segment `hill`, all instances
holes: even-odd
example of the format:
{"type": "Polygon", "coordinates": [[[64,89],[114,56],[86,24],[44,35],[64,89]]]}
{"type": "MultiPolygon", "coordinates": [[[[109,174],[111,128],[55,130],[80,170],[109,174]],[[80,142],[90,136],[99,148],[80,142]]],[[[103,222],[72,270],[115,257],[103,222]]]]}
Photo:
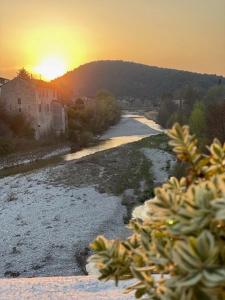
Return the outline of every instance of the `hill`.
{"type": "Polygon", "coordinates": [[[63,90],[70,91],[76,96],[86,96],[93,97],[99,89],[106,89],[113,93],[116,96],[121,98],[125,97],[129,97],[152,100],[156,100],[160,98],[163,93],[180,93],[178,92],[187,86],[196,87],[204,92],[212,86],[218,83],[219,79],[223,81],[225,80],[223,77],[215,75],[202,74],[185,71],[155,67],[131,62],[119,61],[98,61],[85,64],[67,73],[54,81],[59,84],[63,90]]]}

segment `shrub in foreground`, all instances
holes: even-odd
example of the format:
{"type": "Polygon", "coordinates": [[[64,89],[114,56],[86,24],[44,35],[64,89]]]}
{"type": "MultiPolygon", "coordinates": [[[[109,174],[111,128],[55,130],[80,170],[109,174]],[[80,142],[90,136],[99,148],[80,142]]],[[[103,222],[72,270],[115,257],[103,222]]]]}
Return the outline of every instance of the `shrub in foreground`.
{"type": "Polygon", "coordinates": [[[168,134],[171,139],[170,143],[179,160],[188,165],[186,176],[179,179],[172,177],[161,187],[155,189],[155,198],[146,202],[142,207],[136,208],[129,226],[134,234],[124,241],[114,240],[108,240],[100,236],[90,245],[95,254],[89,260],[99,270],[99,280],[108,280],[113,279],[117,282],[121,280],[136,279],[135,283],[126,290],[135,292],[136,298],[140,298],[156,300],[221,300],[225,298],[225,146],[215,139],[209,148],[208,154],[202,154],[199,150],[197,139],[189,133],[189,128],[175,124],[168,134]],[[159,274],[158,278],[153,274],[159,274]]]}

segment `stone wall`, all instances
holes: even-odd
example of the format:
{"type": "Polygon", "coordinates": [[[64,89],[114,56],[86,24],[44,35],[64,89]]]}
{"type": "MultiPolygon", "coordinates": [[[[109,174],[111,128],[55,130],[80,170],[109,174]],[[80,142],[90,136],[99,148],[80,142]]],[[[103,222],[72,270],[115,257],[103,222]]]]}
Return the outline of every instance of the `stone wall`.
{"type": "Polygon", "coordinates": [[[38,139],[49,134],[53,131],[57,133],[65,132],[66,124],[65,113],[63,105],[56,101],[58,100],[57,93],[55,89],[51,87],[51,84],[38,80],[27,80],[17,77],[1,87],[1,101],[5,107],[9,112],[16,113],[23,113],[28,119],[31,123],[35,131],[35,137],[38,139]]]}

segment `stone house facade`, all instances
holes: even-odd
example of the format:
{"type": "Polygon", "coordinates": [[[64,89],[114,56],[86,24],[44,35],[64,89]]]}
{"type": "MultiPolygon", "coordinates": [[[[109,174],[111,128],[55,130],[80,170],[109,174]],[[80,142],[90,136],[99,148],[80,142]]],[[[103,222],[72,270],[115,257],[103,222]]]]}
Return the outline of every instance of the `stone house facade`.
{"type": "Polygon", "coordinates": [[[66,115],[64,106],[59,102],[57,90],[53,84],[40,80],[29,78],[22,78],[18,76],[17,77],[7,82],[1,86],[1,96],[0,101],[4,106],[7,111],[14,113],[22,113],[29,119],[35,132],[35,138],[38,139],[52,133],[59,135],[64,133],[66,129],[66,115]]]}
{"type": "Polygon", "coordinates": [[[5,78],[1,77],[0,78],[0,97],[1,95],[1,86],[2,86],[8,82],[9,80],[5,78]]]}

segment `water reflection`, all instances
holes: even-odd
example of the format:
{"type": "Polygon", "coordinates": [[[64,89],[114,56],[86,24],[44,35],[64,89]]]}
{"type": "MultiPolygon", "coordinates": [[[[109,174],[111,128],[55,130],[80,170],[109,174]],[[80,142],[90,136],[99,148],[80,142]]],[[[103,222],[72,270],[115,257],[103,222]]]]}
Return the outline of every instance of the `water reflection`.
{"type": "Polygon", "coordinates": [[[72,160],[79,159],[88,155],[90,155],[101,151],[110,149],[115,148],[122,145],[140,140],[149,135],[137,135],[135,136],[127,136],[115,137],[105,141],[100,142],[98,145],[78,151],[74,153],[68,154],[64,156],[64,160],[68,161],[72,160]]]}
{"type": "Polygon", "coordinates": [[[99,144],[64,156],[64,160],[67,161],[78,159],[101,151],[110,149],[115,148],[119,146],[137,141],[149,136],[153,135],[158,134],[163,131],[157,123],[152,120],[148,120],[143,116],[139,115],[125,114],[122,118],[119,124],[116,125],[111,128],[104,134],[102,136],[99,140],[103,140],[99,144]]]}
{"type": "Polygon", "coordinates": [[[118,147],[122,145],[134,142],[142,139],[149,136],[158,134],[163,131],[158,124],[151,120],[146,119],[144,116],[138,115],[128,114],[122,115],[122,117],[120,122],[111,128],[100,137],[100,141],[97,145],[87,148],[81,150],[76,152],[64,155],[61,155],[46,159],[40,159],[36,161],[33,161],[27,164],[23,164],[6,168],[0,170],[0,178],[21,173],[29,172],[33,170],[50,166],[56,165],[64,161],[76,160],[81,158],[101,151],[110,149],[118,147]]]}

